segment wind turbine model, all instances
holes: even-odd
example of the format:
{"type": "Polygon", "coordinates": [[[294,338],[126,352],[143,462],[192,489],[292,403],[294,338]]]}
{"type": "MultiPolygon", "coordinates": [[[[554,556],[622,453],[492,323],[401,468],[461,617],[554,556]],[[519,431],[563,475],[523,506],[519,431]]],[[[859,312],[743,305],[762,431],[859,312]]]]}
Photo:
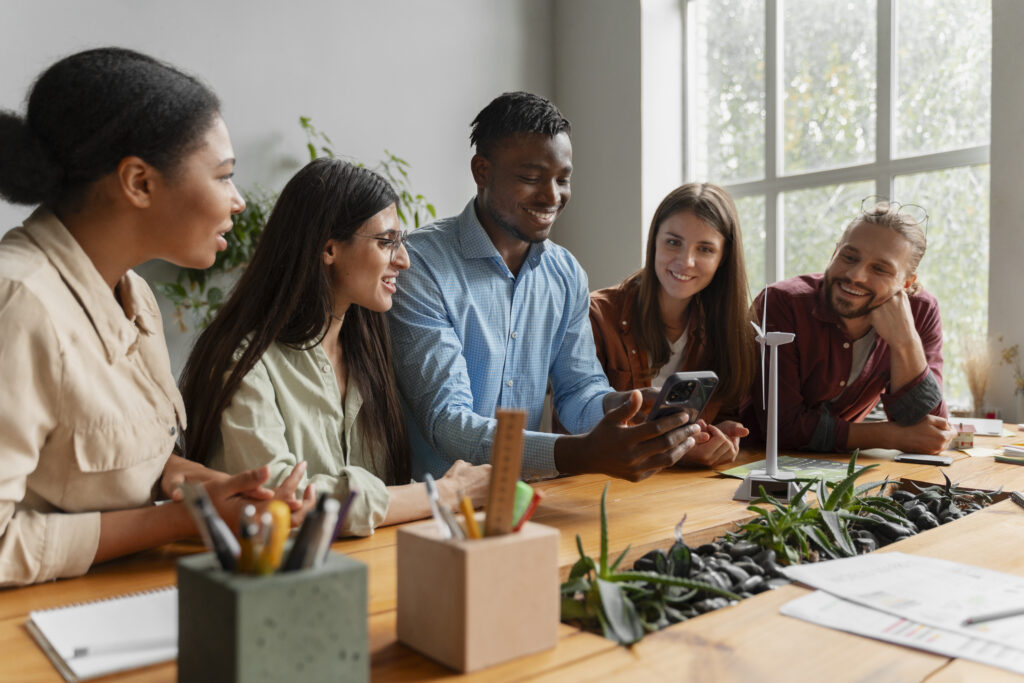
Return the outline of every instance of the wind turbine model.
{"type": "Polygon", "coordinates": [[[765,289],[764,304],[761,327],[751,320],[751,323],[757,333],[756,339],[761,348],[762,407],[765,403],[764,370],[766,348],[771,347],[769,380],[767,396],[767,422],[765,470],[752,470],[743,481],[733,497],[734,500],[751,500],[758,497],[762,486],[769,495],[788,501],[797,491],[794,472],[778,469],[777,431],[778,347],[795,341],[795,334],[784,332],[767,332],[767,299],[769,287],[765,289]]]}

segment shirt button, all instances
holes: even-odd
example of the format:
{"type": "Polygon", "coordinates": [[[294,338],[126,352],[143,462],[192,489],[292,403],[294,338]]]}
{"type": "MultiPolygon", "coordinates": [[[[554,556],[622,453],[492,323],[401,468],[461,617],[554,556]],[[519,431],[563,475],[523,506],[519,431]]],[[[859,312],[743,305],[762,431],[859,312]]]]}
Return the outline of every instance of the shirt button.
{"type": "Polygon", "coordinates": [[[843,348],[846,349],[847,349],[851,346],[850,345],[848,342],[844,342],[843,344],[843,348]]]}
{"type": "Polygon", "coordinates": [[[512,339],[516,339],[517,338],[517,334],[516,332],[512,332],[510,336],[511,336],[512,339]]]}
{"type": "Polygon", "coordinates": [[[512,381],[511,379],[507,381],[507,386],[512,387],[513,385],[513,379],[512,381]]]}
{"type": "Polygon", "coordinates": [[[172,437],[175,435],[177,431],[176,426],[172,425],[169,429],[169,433],[172,437]]]}
{"type": "Polygon", "coordinates": [[[626,326],[628,321],[624,320],[620,322],[622,326],[626,326]]]}
{"type": "Polygon", "coordinates": [[[635,347],[634,349],[631,349],[631,354],[635,355],[637,351],[636,351],[635,347]]]}
{"type": "Polygon", "coordinates": [[[331,372],[331,367],[330,365],[325,363],[321,367],[322,372],[327,373],[331,372]]]}
{"type": "Polygon", "coordinates": [[[845,387],[846,383],[846,381],[845,380],[841,380],[839,383],[840,387],[845,387]]]}

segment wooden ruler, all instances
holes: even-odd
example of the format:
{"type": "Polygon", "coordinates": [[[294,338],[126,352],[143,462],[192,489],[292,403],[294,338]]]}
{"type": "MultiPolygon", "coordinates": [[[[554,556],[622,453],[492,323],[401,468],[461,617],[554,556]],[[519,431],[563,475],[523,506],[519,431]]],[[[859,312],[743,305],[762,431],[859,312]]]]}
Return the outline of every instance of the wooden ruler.
{"type": "Polygon", "coordinates": [[[516,484],[520,477],[523,442],[523,432],[526,420],[526,411],[515,409],[500,409],[496,411],[497,425],[491,455],[492,471],[485,520],[485,537],[511,533],[513,525],[513,512],[516,484]]]}

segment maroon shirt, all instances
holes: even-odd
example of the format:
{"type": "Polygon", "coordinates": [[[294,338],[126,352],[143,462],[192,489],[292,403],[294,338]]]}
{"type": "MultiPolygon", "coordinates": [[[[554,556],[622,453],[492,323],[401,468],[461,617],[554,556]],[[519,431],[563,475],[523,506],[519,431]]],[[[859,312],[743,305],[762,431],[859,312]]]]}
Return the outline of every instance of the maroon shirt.
{"type": "MultiPolygon", "coordinates": [[[[823,452],[846,449],[850,423],[862,420],[880,398],[890,420],[907,425],[916,423],[930,413],[947,418],[947,409],[941,393],[942,337],[938,303],[932,295],[922,291],[909,297],[913,317],[929,366],[922,374],[895,393],[890,388],[890,349],[886,341],[878,336],[861,374],[847,387],[853,359],[853,340],[841,329],[839,317],[827,302],[823,274],[811,274],[788,279],[771,285],[768,300],[768,331],[795,332],[796,341],[778,347],[778,443],[780,448],[813,450],[823,452]]],[[[752,439],[765,441],[766,410],[761,401],[762,389],[761,368],[759,362],[751,394],[741,410],[743,424],[750,429],[752,439]]],[[[761,318],[765,290],[759,294],[752,307],[756,317],[761,318]]],[[[766,356],[765,373],[769,366],[766,356]]]]}

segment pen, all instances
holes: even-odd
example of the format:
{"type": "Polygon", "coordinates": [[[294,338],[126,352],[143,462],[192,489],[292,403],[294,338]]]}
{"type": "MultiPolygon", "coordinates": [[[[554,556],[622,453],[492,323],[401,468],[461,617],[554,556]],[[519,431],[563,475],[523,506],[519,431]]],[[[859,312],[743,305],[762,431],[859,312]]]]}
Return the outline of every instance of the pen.
{"type": "Polygon", "coordinates": [[[257,573],[264,574],[272,573],[277,570],[281,563],[284,543],[288,536],[290,529],[290,509],[285,502],[278,500],[271,500],[268,504],[268,512],[272,520],[266,542],[257,561],[257,573]]]}
{"type": "Polygon", "coordinates": [[[987,622],[1011,617],[1024,615],[1024,607],[1016,607],[982,614],[969,617],[963,620],[962,625],[965,626],[987,622]]]}
{"type": "Polygon", "coordinates": [[[433,477],[430,473],[426,473],[424,479],[425,484],[432,515],[439,534],[440,538],[444,539],[448,539],[452,537],[452,533],[446,522],[442,516],[439,503],[439,497],[433,477]]]}
{"type": "Polygon", "coordinates": [[[331,537],[332,542],[339,537],[344,523],[347,518],[354,500],[360,493],[358,489],[354,487],[351,488],[347,497],[341,504],[336,524],[331,537]]]}
{"type": "Polygon", "coordinates": [[[205,545],[215,553],[222,568],[228,571],[234,571],[241,548],[239,542],[231,532],[227,525],[217,512],[203,487],[184,482],[180,485],[184,500],[203,539],[205,545]]]}
{"type": "Polygon", "coordinates": [[[315,537],[315,543],[305,559],[303,567],[316,567],[322,565],[326,558],[330,548],[341,505],[338,500],[332,497],[326,497],[321,517],[317,526],[318,533],[315,537]]]}
{"type": "Polygon", "coordinates": [[[117,654],[139,651],[177,647],[177,639],[157,638],[144,638],[146,639],[128,640],[110,643],[78,646],[74,647],[69,659],[75,659],[93,656],[117,654]]]}
{"type": "Polygon", "coordinates": [[[465,495],[460,495],[460,508],[463,514],[465,522],[467,536],[471,539],[478,539],[482,537],[479,526],[475,517],[475,514],[471,499],[465,495]]]}
{"type": "Polygon", "coordinates": [[[440,510],[442,518],[450,531],[451,537],[457,540],[466,540],[466,533],[456,520],[450,509],[442,503],[439,503],[440,510]]]}
{"type": "Polygon", "coordinates": [[[240,552],[237,564],[237,572],[242,573],[252,573],[255,568],[255,545],[257,541],[256,537],[259,531],[256,521],[256,507],[250,504],[244,507],[239,532],[240,552]]]}
{"type": "Polygon", "coordinates": [[[308,512],[299,530],[290,552],[282,567],[282,571],[295,571],[305,566],[306,558],[310,548],[316,545],[315,537],[318,531],[318,522],[322,518],[324,507],[327,497],[327,493],[321,493],[313,509],[308,512]]]}

